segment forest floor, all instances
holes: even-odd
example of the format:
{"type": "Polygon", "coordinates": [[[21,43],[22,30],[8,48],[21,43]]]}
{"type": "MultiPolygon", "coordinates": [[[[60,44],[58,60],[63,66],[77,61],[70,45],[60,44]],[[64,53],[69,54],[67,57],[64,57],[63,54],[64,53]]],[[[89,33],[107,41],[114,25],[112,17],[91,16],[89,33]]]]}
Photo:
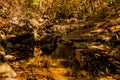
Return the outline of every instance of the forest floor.
{"type": "MultiPolygon", "coordinates": [[[[47,53],[42,52],[42,50],[38,47],[34,47],[34,57],[27,59],[21,59],[23,60],[9,62],[9,63],[15,71],[17,74],[17,79],[20,80],[119,80],[120,78],[120,70],[119,72],[120,67],[119,56],[120,56],[119,49],[119,31],[120,27],[119,24],[120,19],[118,18],[116,19],[110,19],[109,21],[91,22],[72,24],[64,24],[52,25],[55,30],[55,31],[48,33],[50,34],[55,33],[56,35],[58,34],[63,41],[59,42],[58,41],[57,47],[50,55],[46,55],[47,53]],[[72,51],[71,47],[75,49],[72,51]]],[[[46,38],[42,40],[45,40],[42,42],[46,42],[46,38]]]]}
{"type": "Polygon", "coordinates": [[[55,20],[55,22],[53,22],[49,20],[43,20],[34,15],[32,19],[27,19],[22,17],[20,10],[19,12],[20,7],[18,7],[14,10],[15,9],[11,8],[13,10],[8,10],[6,5],[5,7],[1,8],[0,11],[4,11],[0,13],[0,31],[2,38],[5,43],[4,47],[6,55],[12,55],[16,58],[15,59],[7,60],[7,62],[17,74],[16,79],[19,80],[120,80],[120,16],[118,17],[105,18],[104,20],[99,20],[92,19],[88,21],[80,21],[76,19],[69,20],[67,21],[63,19],[61,20],[55,20]],[[8,13],[10,12],[11,14],[8,13]]]}

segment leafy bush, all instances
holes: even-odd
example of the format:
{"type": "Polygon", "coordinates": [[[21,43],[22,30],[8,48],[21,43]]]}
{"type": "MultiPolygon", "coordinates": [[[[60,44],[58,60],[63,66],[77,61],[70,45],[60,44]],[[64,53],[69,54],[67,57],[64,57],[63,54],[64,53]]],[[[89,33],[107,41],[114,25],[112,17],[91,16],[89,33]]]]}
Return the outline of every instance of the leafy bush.
{"type": "Polygon", "coordinates": [[[101,18],[101,19],[106,17],[113,12],[110,12],[110,7],[114,7],[114,9],[116,5],[119,5],[120,1],[120,0],[20,0],[22,1],[18,0],[14,0],[10,1],[6,0],[11,5],[15,3],[19,3],[22,7],[23,5],[23,13],[27,13],[25,14],[32,13],[30,14],[35,13],[37,12],[39,15],[48,16],[48,18],[53,19],[63,19],[76,18],[84,20],[89,20],[89,18],[101,18]],[[109,9],[109,13],[108,11],[109,9]]]}
{"type": "MultiPolygon", "coordinates": [[[[99,18],[104,18],[109,14],[105,13],[107,12],[107,10],[111,4],[112,2],[112,4],[116,4],[120,3],[120,1],[118,0],[53,0],[51,7],[49,8],[48,9],[45,13],[46,14],[50,16],[50,18],[60,19],[61,17],[62,19],[69,18],[74,18],[72,17],[80,19],[86,19],[86,20],[90,18],[88,17],[99,18]]],[[[111,5],[114,6],[116,5],[111,5]]]]}

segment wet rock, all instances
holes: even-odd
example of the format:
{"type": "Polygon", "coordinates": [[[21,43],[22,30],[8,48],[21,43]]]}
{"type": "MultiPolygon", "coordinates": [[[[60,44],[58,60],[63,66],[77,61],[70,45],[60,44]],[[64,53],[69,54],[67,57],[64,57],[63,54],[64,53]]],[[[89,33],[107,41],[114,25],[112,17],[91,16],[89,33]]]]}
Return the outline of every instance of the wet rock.
{"type": "Polygon", "coordinates": [[[17,80],[15,79],[17,75],[11,67],[6,63],[2,63],[1,65],[0,63],[0,79],[9,80],[17,80]]]}
{"type": "Polygon", "coordinates": [[[0,63],[2,63],[6,62],[5,57],[5,53],[3,52],[4,53],[0,53],[0,63]]]}
{"type": "Polygon", "coordinates": [[[82,42],[73,42],[75,43],[71,46],[74,47],[76,49],[87,49],[88,47],[88,43],[82,42]]]}
{"type": "Polygon", "coordinates": [[[2,42],[2,38],[0,38],[0,79],[8,80],[8,78],[11,80],[14,80],[14,79],[12,79],[12,78],[15,78],[16,77],[16,74],[12,68],[6,63],[7,62],[7,60],[9,58],[5,57],[6,56],[5,51],[1,43],[2,42]],[[11,79],[10,79],[11,78],[11,79]]]}
{"type": "Polygon", "coordinates": [[[12,60],[11,61],[16,59],[16,57],[11,55],[5,55],[5,58],[8,62],[8,60],[12,60]]]}
{"type": "Polygon", "coordinates": [[[13,17],[10,21],[10,23],[12,23],[18,25],[19,23],[18,18],[17,17],[13,17]]]}
{"type": "Polygon", "coordinates": [[[46,23],[45,26],[47,29],[51,28],[53,25],[53,23],[46,23]]]}
{"type": "Polygon", "coordinates": [[[70,46],[69,46],[62,44],[57,44],[57,46],[53,53],[52,52],[52,57],[55,58],[60,58],[69,59],[73,58],[74,52],[74,48],[73,48],[70,46]]]}
{"type": "Polygon", "coordinates": [[[17,34],[16,37],[12,37],[7,40],[10,41],[12,44],[29,44],[29,45],[33,45],[34,42],[34,34],[33,33],[23,33],[23,34],[17,34]],[[29,41],[31,41],[29,42],[29,41]],[[30,43],[30,42],[32,42],[30,43]]]}
{"type": "Polygon", "coordinates": [[[43,52],[43,54],[48,54],[48,55],[52,53],[52,51],[56,48],[57,44],[57,40],[56,37],[52,34],[43,34],[40,39],[36,44],[39,46],[40,46],[40,47],[43,52]]]}
{"type": "MultiPolygon", "coordinates": [[[[119,50],[114,48],[118,48],[117,46],[119,45],[119,37],[118,35],[114,33],[110,35],[106,29],[102,30],[102,32],[96,32],[93,32],[97,29],[93,28],[93,29],[88,26],[89,27],[85,28],[83,27],[85,26],[78,28],[75,29],[77,30],[72,31],[67,34],[65,34],[62,36],[61,37],[62,42],[57,47],[54,54],[57,54],[53,56],[56,57],[65,56],[67,52],[65,51],[69,50],[65,48],[67,47],[61,47],[62,43],[67,43],[72,42],[72,44],[66,44],[66,46],[72,46],[74,49],[75,50],[74,53],[75,56],[72,57],[73,60],[73,57],[77,60],[79,65],[80,69],[84,69],[88,71],[90,74],[94,75],[98,75],[100,71],[104,72],[105,74],[114,73],[119,73],[120,66],[119,55],[119,50]],[[109,59],[112,57],[112,60],[109,59]],[[110,49],[112,49],[113,47],[113,50],[110,49]],[[118,63],[115,63],[116,62],[118,63]]],[[[68,54],[67,57],[71,55],[72,54],[68,54]]]]}
{"type": "Polygon", "coordinates": [[[106,76],[108,77],[103,77],[97,80],[117,80],[115,79],[111,76],[106,76]]]}
{"type": "Polygon", "coordinates": [[[110,50],[112,51],[107,55],[118,59],[120,59],[120,50],[118,49],[114,50],[110,50]]]}
{"type": "Polygon", "coordinates": [[[32,34],[27,33],[27,34],[22,35],[14,37],[14,38],[9,39],[9,42],[12,43],[13,46],[9,48],[11,48],[11,51],[12,53],[15,52],[15,56],[19,57],[19,59],[21,55],[21,58],[26,57],[26,58],[32,56],[33,55],[34,47],[34,35],[32,34]]]}
{"type": "Polygon", "coordinates": [[[15,59],[20,59],[32,57],[33,55],[35,42],[34,37],[33,31],[30,27],[26,25],[27,26],[18,27],[20,26],[14,27],[13,27],[11,31],[10,31],[8,36],[7,37],[7,43],[6,47],[7,51],[7,54],[11,54],[17,58],[15,59]],[[13,35],[15,36],[10,36],[13,35]]]}
{"type": "Polygon", "coordinates": [[[5,62],[6,61],[4,57],[5,57],[5,51],[3,46],[2,45],[2,38],[0,38],[0,62],[5,62]]]}

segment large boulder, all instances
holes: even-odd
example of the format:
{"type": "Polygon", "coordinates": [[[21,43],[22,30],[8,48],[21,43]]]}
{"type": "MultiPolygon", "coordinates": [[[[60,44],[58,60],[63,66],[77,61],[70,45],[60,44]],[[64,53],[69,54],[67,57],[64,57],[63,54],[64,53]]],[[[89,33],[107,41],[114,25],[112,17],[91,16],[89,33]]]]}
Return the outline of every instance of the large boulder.
{"type": "Polygon", "coordinates": [[[16,77],[17,75],[13,69],[6,63],[0,63],[0,80],[16,80],[16,77]]]}
{"type": "Polygon", "coordinates": [[[15,58],[17,59],[22,59],[32,57],[33,55],[35,42],[34,38],[33,29],[29,27],[31,26],[26,25],[22,26],[18,26],[12,27],[14,26],[9,27],[12,29],[7,33],[8,35],[7,34],[6,46],[7,54],[11,54],[17,57],[15,58]]]}
{"type": "Polygon", "coordinates": [[[50,55],[55,49],[57,45],[57,39],[55,35],[54,34],[50,34],[44,33],[46,34],[42,34],[42,37],[41,35],[40,40],[36,43],[39,47],[40,45],[40,47],[43,52],[43,54],[45,54],[50,55]]]}
{"type": "Polygon", "coordinates": [[[12,68],[8,65],[6,60],[7,60],[5,56],[6,56],[4,48],[1,43],[2,42],[4,41],[2,39],[0,35],[0,79],[2,80],[6,80],[11,79],[9,80],[14,80],[16,76],[16,74],[12,68]]]}

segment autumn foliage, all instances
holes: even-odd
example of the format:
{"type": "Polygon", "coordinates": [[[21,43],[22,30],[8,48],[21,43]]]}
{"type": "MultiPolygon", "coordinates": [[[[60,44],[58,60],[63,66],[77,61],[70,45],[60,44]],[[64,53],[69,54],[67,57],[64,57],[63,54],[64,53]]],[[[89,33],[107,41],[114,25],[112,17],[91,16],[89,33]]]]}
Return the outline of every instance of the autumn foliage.
{"type": "Polygon", "coordinates": [[[120,1],[118,0],[14,0],[10,1],[8,0],[4,0],[11,6],[15,5],[16,6],[18,5],[22,7],[22,11],[20,12],[23,12],[25,16],[29,17],[33,15],[33,13],[37,13],[38,14],[42,17],[47,17],[49,19],[65,19],[76,18],[82,20],[88,20],[92,18],[99,18],[104,19],[104,18],[113,16],[118,17],[120,12],[118,11],[120,10],[115,10],[118,8],[120,1]]]}

